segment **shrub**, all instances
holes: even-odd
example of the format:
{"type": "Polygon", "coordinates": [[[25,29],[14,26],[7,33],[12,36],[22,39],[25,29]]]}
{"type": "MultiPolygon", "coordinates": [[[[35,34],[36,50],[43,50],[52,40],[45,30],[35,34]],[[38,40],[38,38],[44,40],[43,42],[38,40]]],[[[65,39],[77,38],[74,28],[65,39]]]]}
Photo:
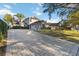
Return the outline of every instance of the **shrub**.
{"type": "Polygon", "coordinates": [[[1,31],[0,33],[0,43],[4,38],[4,37],[1,31]]]}
{"type": "Polygon", "coordinates": [[[13,26],[12,29],[26,29],[26,27],[17,26],[13,26]]]}

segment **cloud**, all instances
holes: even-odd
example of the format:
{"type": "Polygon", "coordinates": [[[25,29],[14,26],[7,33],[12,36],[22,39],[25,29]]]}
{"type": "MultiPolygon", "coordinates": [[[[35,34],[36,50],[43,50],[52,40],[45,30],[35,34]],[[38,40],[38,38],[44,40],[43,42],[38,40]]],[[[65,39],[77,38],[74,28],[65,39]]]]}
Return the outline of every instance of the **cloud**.
{"type": "Polygon", "coordinates": [[[4,5],[5,8],[9,9],[13,8],[9,5],[4,5]]]}
{"type": "Polygon", "coordinates": [[[53,20],[46,20],[48,24],[49,23],[53,23],[53,20]]]}
{"type": "Polygon", "coordinates": [[[38,16],[42,15],[42,13],[39,7],[37,7],[33,12],[34,14],[38,16]]]}
{"type": "Polygon", "coordinates": [[[53,19],[53,18],[50,20],[45,20],[49,23],[57,23],[62,20],[60,19],[53,19]]]}
{"type": "Polygon", "coordinates": [[[36,11],[39,11],[40,10],[38,6],[36,9],[36,11]]]}
{"type": "Polygon", "coordinates": [[[6,14],[16,15],[15,14],[17,13],[13,13],[11,10],[7,9],[0,9],[0,15],[2,15],[2,16],[6,14]]]}
{"type": "Polygon", "coordinates": [[[39,16],[43,13],[36,11],[34,11],[32,12],[38,16],[39,16]]]}
{"type": "Polygon", "coordinates": [[[42,4],[43,3],[38,3],[38,7],[39,5],[41,8],[42,4]]]}

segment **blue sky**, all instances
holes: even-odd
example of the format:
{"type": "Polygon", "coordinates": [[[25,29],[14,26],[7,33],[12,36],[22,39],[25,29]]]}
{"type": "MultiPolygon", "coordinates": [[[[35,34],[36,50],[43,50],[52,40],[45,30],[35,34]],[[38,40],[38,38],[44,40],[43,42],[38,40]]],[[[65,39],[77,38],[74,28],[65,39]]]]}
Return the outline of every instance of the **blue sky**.
{"type": "Polygon", "coordinates": [[[43,9],[40,3],[12,3],[14,4],[8,3],[10,4],[6,3],[8,4],[4,3],[6,4],[2,3],[0,5],[0,18],[4,18],[2,17],[7,13],[13,15],[17,13],[21,13],[25,15],[27,17],[31,16],[35,16],[42,20],[46,20],[50,22],[59,22],[60,20],[60,19],[56,14],[52,14],[52,19],[50,20],[48,20],[48,14],[46,13],[41,12],[43,11],[43,9]]]}

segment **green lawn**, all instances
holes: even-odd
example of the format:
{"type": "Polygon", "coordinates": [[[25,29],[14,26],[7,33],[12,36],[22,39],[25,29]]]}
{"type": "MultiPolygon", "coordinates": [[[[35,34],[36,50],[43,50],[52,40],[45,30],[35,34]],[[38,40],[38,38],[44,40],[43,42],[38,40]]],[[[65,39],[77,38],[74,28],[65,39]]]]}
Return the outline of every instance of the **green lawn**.
{"type": "Polygon", "coordinates": [[[58,37],[62,39],[68,40],[76,43],[79,43],[79,31],[73,30],[53,30],[47,29],[43,29],[38,32],[52,36],[57,37],[58,37]]]}

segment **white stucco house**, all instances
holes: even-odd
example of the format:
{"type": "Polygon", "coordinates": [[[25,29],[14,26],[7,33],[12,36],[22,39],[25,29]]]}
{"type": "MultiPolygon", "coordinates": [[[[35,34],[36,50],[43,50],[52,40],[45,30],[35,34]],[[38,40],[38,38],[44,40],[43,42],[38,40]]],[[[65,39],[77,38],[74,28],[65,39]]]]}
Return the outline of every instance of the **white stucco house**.
{"type": "Polygon", "coordinates": [[[43,23],[40,21],[36,21],[38,22],[35,22],[31,24],[30,24],[29,28],[33,30],[37,30],[38,31],[44,27],[43,23]]]}
{"type": "Polygon", "coordinates": [[[37,31],[43,28],[44,26],[44,22],[37,18],[38,17],[33,16],[31,17],[29,17],[24,20],[25,25],[24,26],[32,30],[36,30],[37,31]]]}

